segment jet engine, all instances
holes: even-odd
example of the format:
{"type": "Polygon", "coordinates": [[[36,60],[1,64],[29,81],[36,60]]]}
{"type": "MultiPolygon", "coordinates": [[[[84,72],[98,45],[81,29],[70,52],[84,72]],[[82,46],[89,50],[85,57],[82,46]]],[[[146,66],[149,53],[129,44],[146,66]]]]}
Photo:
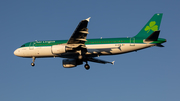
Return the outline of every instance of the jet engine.
{"type": "Polygon", "coordinates": [[[77,67],[75,66],[79,65],[83,64],[83,61],[76,59],[65,59],[61,62],[63,62],[63,67],[68,68],[77,67]]]}
{"type": "Polygon", "coordinates": [[[58,54],[65,53],[67,49],[67,46],[65,45],[53,45],[51,48],[52,53],[54,54],[58,54]]]}

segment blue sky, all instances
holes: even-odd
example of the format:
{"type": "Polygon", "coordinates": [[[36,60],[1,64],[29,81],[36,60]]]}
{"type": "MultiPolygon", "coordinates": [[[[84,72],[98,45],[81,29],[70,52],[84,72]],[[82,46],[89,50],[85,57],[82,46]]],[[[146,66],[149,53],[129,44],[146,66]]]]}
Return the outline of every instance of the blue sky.
{"type": "Polygon", "coordinates": [[[80,101],[171,101],[179,101],[180,97],[180,78],[179,57],[180,57],[178,40],[180,36],[179,32],[180,22],[180,5],[180,0],[113,0],[109,1],[105,0],[92,0],[88,1],[82,0],[71,0],[67,1],[57,0],[6,0],[0,0],[0,41],[1,45],[0,78],[0,101],[80,101]],[[102,59],[110,61],[116,60],[115,65],[105,64],[89,63],[91,67],[90,71],[85,70],[83,64],[74,68],[68,69],[62,67],[62,58],[50,58],[36,59],[36,67],[31,67],[32,58],[22,58],[14,56],[13,51],[25,43],[36,40],[58,40],[69,39],[69,38],[80,21],[89,17],[92,17],[88,25],[89,33],[88,38],[97,38],[130,37],[136,35],[146,23],[155,13],[164,13],[160,29],[161,30],[160,37],[167,39],[167,42],[163,44],[165,48],[154,47],[139,51],[120,55],[98,57],[102,59]]]}

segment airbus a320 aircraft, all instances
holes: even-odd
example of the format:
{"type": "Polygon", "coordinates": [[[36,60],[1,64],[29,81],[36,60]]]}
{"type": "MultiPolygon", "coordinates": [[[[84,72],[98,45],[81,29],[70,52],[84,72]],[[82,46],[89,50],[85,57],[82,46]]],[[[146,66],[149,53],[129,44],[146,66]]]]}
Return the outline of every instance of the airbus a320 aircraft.
{"type": "Polygon", "coordinates": [[[138,34],[133,37],[125,38],[110,38],[90,39],[86,39],[87,35],[89,34],[87,26],[90,19],[90,17],[86,19],[81,21],[73,33],[69,40],[62,40],[42,41],[37,41],[29,42],[24,44],[19,48],[14,51],[14,53],[16,56],[28,58],[32,58],[32,62],[31,65],[33,66],[36,64],[34,63],[36,58],[53,57],[58,57],[67,58],[62,61],[63,67],[67,68],[76,67],[77,65],[81,65],[84,61],[86,63],[84,66],[87,70],[91,67],[88,65],[88,61],[105,64],[107,63],[114,64],[114,61],[110,62],[102,60],[96,58],[94,57],[98,57],[102,55],[108,55],[121,54],[131,52],[150,47],[155,46],[164,47],[162,43],[166,42],[166,39],[161,38],[157,38],[159,37],[160,30],[159,29],[163,13],[158,13],[160,14],[154,14],[154,15],[141,30],[138,34]]]}

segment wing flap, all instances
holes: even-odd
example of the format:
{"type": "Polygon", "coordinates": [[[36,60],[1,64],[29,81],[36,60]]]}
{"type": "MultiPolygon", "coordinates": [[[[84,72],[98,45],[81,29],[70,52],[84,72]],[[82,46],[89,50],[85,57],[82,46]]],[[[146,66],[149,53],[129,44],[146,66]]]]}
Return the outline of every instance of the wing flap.
{"type": "Polygon", "coordinates": [[[82,38],[78,38],[75,40],[86,41],[88,40],[82,38]]]}
{"type": "Polygon", "coordinates": [[[88,34],[90,33],[87,31],[79,31],[79,33],[88,34]]]}

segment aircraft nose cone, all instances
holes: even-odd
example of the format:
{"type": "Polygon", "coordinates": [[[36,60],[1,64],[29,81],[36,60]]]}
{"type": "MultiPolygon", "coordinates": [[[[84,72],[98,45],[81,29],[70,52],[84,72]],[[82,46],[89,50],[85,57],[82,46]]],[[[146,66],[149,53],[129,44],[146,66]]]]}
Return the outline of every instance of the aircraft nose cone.
{"type": "Polygon", "coordinates": [[[20,52],[19,48],[18,50],[17,48],[14,52],[14,55],[19,56],[20,52]]]}

